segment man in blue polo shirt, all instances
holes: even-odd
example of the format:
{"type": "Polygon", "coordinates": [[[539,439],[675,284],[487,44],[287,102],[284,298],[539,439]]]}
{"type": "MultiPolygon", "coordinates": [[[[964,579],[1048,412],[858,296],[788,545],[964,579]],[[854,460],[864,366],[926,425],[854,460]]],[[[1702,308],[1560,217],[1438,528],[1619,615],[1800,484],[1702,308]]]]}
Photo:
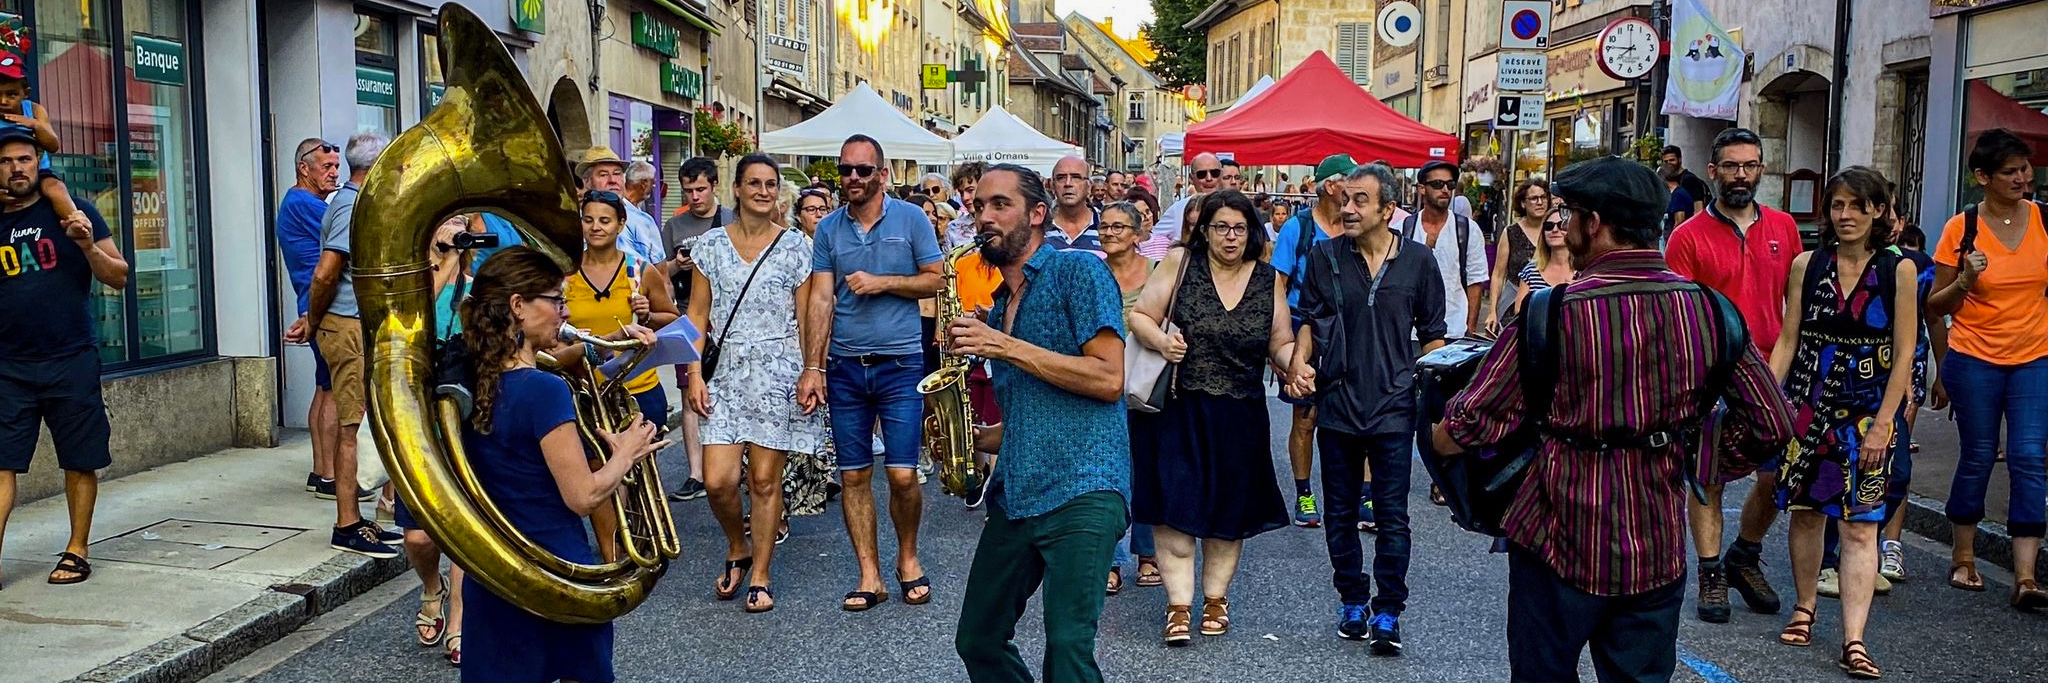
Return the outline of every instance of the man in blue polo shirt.
{"type": "MultiPolygon", "coordinates": [[[[339,188],[340,148],[316,137],[302,140],[295,151],[295,184],[286,193],[278,209],[274,227],[283,262],[295,293],[298,314],[302,316],[307,312],[313,274],[321,256],[322,220],[328,207],[325,198],[339,188]]],[[[337,435],[329,366],[320,353],[317,344],[309,344],[314,360],[315,390],[307,418],[312,437],[313,464],[306,483],[306,490],[321,498],[332,499],[335,494],[332,468],[337,435]]]]}
{"type": "Polygon", "coordinates": [[[843,143],[838,164],[847,205],[823,219],[816,229],[809,304],[802,333],[805,365],[797,386],[798,401],[807,411],[828,404],[843,494],[843,513],[860,570],[859,587],[847,594],[843,609],[863,612],[888,598],[879,570],[876,514],[871,488],[874,425],[881,422],[892,521],[898,542],[897,578],[906,604],[923,604],[931,600],[931,587],[916,554],[922,495],[917,481],[924,400],[916,388],[924,373],[918,300],[932,296],[941,288],[941,254],[932,225],[919,206],[886,197],[891,172],[880,144],[871,137],[856,134],[843,143]]]}

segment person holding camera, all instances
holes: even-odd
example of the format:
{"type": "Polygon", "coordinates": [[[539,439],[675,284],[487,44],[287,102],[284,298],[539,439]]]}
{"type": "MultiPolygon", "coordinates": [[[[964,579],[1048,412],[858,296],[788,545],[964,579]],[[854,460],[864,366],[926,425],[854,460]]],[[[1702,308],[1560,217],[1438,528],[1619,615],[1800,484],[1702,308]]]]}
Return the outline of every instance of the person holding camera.
{"type": "Polygon", "coordinates": [[[1526,360],[1520,320],[1504,330],[1469,386],[1452,399],[1433,435],[1434,451],[1447,457],[1534,431],[1537,450],[1504,518],[1509,558],[1508,639],[1514,681],[1578,680],[1580,652],[1589,646],[1600,681],[1669,681],[1676,667],[1676,642],[1686,577],[1686,496],[1694,446],[1713,456],[1703,475],[1737,479],[1786,446],[1793,434],[1788,406],[1769,368],[1718,293],[1673,274],[1656,248],[1667,197],[1662,183],[1638,163],[1611,157],[1572,165],[1551,182],[1579,277],[1532,300],[1528,307],[1549,311],[1549,329],[1539,337],[1554,340],[1555,348],[1526,360]],[[1547,407],[1532,406],[1524,391],[1525,373],[1533,368],[1546,377],[1529,383],[1555,388],[1547,407]],[[1727,401],[1717,443],[1697,444],[1716,397],[1727,401]]]}

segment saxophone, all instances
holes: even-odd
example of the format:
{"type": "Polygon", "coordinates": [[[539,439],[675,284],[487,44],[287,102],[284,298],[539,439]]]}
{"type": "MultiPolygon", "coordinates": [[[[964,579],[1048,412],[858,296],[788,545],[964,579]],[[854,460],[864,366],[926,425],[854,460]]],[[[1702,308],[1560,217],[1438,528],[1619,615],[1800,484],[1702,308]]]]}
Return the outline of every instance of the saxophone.
{"type": "MultiPolygon", "coordinates": [[[[939,368],[922,379],[917,388],[926,398],[928,408],[923,429],[926,450],[936,464],[943,491],[950,495],[964,497],[980,488],[987,474],[976,459],[973,434],[974,414],[965,385],[971,363],[965,356],[942,354],[939,368]]],[[[972,242],[956,247],[946,254],[942,264],[943,287],[937,295],[935,343],[942,349],[949,346],[948,327],[951,321],[966,314],[957,289],[957,260],[987,243],[987,237],[979,236],[972,242]]]]}

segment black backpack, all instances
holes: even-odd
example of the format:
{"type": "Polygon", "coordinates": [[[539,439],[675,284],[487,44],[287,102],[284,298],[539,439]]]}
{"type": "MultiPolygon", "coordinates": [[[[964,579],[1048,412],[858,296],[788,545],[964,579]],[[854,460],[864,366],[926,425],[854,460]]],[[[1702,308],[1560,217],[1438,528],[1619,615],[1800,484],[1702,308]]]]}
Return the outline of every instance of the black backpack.
{"type": "MultiPolygon", "coordinates": [[[[1435,454],[1428,436],[1418,439],[1423,461],[1459,528],[1495,537],[1505,537],[1504,520],[1545,440],[1557,440],[1585,450],[1678,447],[1686,454],[1685,477],[1695,499],[1705,500],[1698,474],[1718,472],[1719,464],[1711,449],[1698,448],[1708,419],[1750,343],[1745,323],[1731,301],[1711,289],[1694,284],[1715,306],[1717,355],[1699,395],[1697,416],[1693,421],[1644,434],[1624,437],[1613,435],[1591,438],[1560,434],[1550,429],[1548,412],[1559,376],[1559,323],[1565,297],[1561,286],[1533,292],[1522,310],[1518,333],[1523,347],[1519,363],[1524,405],[1532,407],[1530,419],[1494,447],[1490,457],[1476,450],[1447,458],[1435,454]],[[1709,462],[1699,462],[1703,449],[1709,462]]],[[[1452,392],[1442,389],[1449,384],[1461,388],[1469,383],[1481,363],[1470,362],[1451,369],[1418,366],[1418,389],[1425,397],[1417,404],[1425,419],[1416,422],[1424,433],[1442,416],[1442,408],[1452,392]]]]}
{"type": "MultiPolygon", "coordinates": [[[[1974,245],[1978,232],[1978,206],[1974,204],[1964,210],[1964,222],[1963,231],[1959,246],[1959,254],[1968,253],[1975,250],[1974,245]]],[[[2031,200],[2026,200],[2021,203],[2037,210],[2042,218],[2048,218],[2048,202],[2042,202],[2031,200]]],[[[2048,219],[2040,221],[2045,233],[2048,232],[2048,219]]]]}

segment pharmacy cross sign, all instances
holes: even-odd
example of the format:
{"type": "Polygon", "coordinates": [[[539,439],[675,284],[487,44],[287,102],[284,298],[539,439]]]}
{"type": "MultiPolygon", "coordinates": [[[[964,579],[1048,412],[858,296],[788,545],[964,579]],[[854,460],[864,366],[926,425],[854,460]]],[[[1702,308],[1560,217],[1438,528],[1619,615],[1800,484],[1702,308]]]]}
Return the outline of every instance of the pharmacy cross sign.
{"type": "Polygon", "coordinates": [[[986,71],[978,69],[964,69],[962,70],[954,70],[949,72],[949,80],[971,88],[977,86],[986,79],[986,71]]]}

